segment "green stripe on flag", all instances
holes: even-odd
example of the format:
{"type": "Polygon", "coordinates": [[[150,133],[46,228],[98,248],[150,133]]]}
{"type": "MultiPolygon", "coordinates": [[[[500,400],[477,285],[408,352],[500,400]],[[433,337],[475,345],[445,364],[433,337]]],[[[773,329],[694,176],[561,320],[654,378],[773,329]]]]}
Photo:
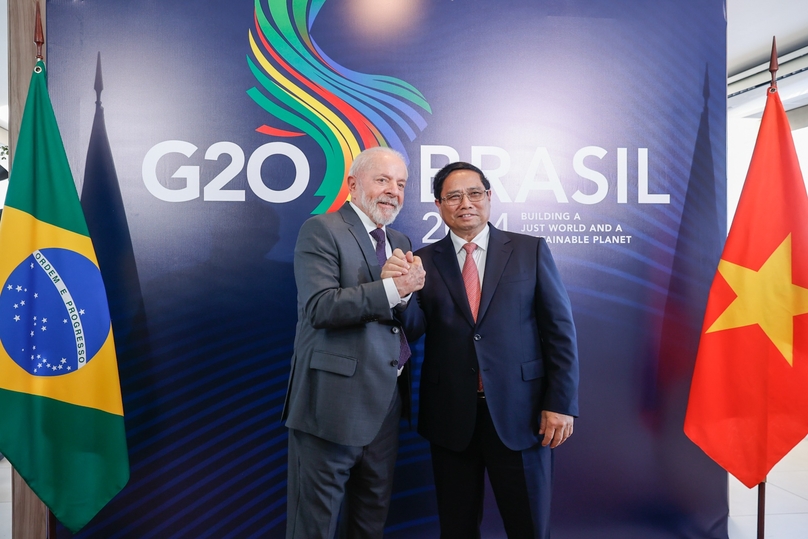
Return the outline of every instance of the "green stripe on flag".
{"type": "Polygon", "coordinates": [[[14,178],[9,184],[5,205],[29,213],[41,221],[87,236],[89,233],[82,213],[68,161],[47,90],[44,63],[40,60],[37,64],[32,78],[23,114],[23,120],[16,145],[11,173],[14,178]]]}
{"type": "Polygon", "coordinates": [[[94,409],[67,404],[53,399],[0,389],[0,410],[6,411],[0,415],[0,443],[9,461],[40,499],[47,504],[55,516],[70,530],[77,531],[93,518],[98,511],[124,487],[130,477],[123,417],[94,409]]]}

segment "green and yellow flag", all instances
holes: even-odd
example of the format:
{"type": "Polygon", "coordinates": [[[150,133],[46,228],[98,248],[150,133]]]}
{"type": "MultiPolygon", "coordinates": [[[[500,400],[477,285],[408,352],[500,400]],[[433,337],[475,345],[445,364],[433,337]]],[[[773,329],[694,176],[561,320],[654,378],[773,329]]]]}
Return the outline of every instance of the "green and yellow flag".
{"type": "Polygon", "coordinates": [[[40,59],[34,70],[25,107],[0,228],[0,425],[0,450],[31,488],[67,528],[74,532],[82,528],[124,487],[130,477],[121,394],[109,312],[105,290],[47,90],[45,65],[40,59]]]}

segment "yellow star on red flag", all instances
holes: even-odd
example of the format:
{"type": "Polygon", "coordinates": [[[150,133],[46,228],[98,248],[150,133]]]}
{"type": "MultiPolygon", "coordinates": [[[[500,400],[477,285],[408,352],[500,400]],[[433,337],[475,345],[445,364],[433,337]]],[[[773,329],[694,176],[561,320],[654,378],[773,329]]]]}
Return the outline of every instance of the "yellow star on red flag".
{"type": "Polygon", "coordinates": [[[757,324],[782,354],[788,363],[793,366],[793,317],[799,315],[808,313],[808,289],[792,284],[792,242],[790,233],[757,271],[722,259],[718,267],[719,272],[735,293],[737,297],[711,325],[707,333],[737,328],[757,324]]]}

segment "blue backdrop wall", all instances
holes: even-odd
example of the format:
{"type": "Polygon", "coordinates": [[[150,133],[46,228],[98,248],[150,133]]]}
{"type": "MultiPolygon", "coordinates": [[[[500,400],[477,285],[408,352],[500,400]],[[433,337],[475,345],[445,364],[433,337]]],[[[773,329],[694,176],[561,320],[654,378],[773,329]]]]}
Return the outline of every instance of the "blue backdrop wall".
{"type": "MultiPolygon", "coordinates": [[[[682,422],[704,306],[725,234],[725,14],[722,0],[410,0],[303,0],[299,1],[133,0],[121,2],[51,0],[47,2],[50,93],[79,187],[111,298],[133,475],[129,484],[77,538],[284,537],[286,430],[279,420],[287,380],[296,317],[291,255],[299,226],[308,216],[339,207],[346,198],[341,183],[352,155],[369,145],[386,144],[402,150],[410,159],[405,207],[396,224],[418,247],[445,235],[428,187],[432,174],[449,160],[470,160],[488,172],[494,188],[493,223],[508,230],[546,236],[570,292],[581,342],[581,411],[574,438],[556,453],[554,538],[726,538],[726,475],[683,436],[682,422]]],[[[413,430],[403,429],[388,538],[438,536],[428,446],[413,430]]],[[[486,537],[505,537],[492,506],[484,522],[486,537]]]]}

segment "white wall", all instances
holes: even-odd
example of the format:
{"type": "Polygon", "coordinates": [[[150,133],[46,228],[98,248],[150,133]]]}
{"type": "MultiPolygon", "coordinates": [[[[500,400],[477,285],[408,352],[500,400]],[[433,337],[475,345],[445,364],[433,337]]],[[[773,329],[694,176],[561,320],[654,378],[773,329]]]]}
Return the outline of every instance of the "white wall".
{"type": "MultiPolygon", "coordinates": [[[[727,176],[728,230],[734,215],[750,162],[760,124],[760,119],[736,118],[729,118],[727,136],[727,176]]],[[[791,132],[803,175],[804,182],[808,175],[808,127],[791,132]]]]}

